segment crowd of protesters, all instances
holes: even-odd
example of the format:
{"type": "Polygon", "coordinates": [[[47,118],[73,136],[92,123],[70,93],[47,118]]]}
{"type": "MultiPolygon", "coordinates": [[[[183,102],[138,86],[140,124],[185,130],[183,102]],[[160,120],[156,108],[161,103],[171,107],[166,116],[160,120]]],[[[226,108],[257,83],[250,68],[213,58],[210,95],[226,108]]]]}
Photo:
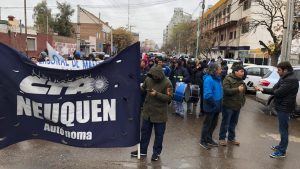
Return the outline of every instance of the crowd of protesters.
{"type": "MultiPolygon", "coordinates": [[[[236,138],[236,134],[235,129],[238,123],[241,108],[245,103],[246,84],[244,83],[247,73],[243,66],[243,62],[236,62],[231,66],[232,72],[228,72],[227,62],[220,57],[216,60],[210,59],[199,60],[194,58],[176,57],[166,57],[149,54],[143,54],[140,64],[141,73],[140,78],[142,83],[141,87],[142,95],[141,104],[140,104],[143,118],[141,132],[141,147],[140,156],[147,156],[147,151],[153,127],[155,132],[155,139],[153,147],[153,153],[151,158],[154,162],[159,159],[162,149],[163,139],[166,127],[168,109],[169,105],[173,105],[174,112],[181,117],[194,113],[198,116],[204,116],[203,124],[199,142],[201,147],[208,149],[219,146],[227,146],[227,144],[240,145],[240,142],[236,138]],[[180,87],[196,90],[199,95],[194,96],[193,93],[187,97],[181,95],[181,99],[176,99],[180,87]],[[221,112],[222,118],[219,133],[219,142],[217,143],[213,138],[213,133],[218,123],[218,119],[221,112]],[[196,110],[198,102],[200,110],[196,110]]],[[[288,126],[289,116],[295,104],[298,90],[298,81],[294,75],[292,65],[288,62],[281,62],[277,66],[280,79],[272,89],[265,89],[254,86],[257,91],[273,95],[275,99],[275,108],[278,114],[279,128],[281,139],[279,144],[270,147],[274,152],[269,155],[274,158],[285,157],[288,144],[288,126]]],[[[64,60],[82,60],[101,61],[110,57],[100,52],[93,52],[87,55],[80,51],[74,51],[72,56],[64,56],[64,60]]],[[[44,49],[38,57],[31,57],[31,60],[35,63],[49,60],[48,51],[44,49]]],[[[135,157],[138,155],[138,151],[134,151],[130,154],[135,157]]]]}
{"type": "MultiPolygon", "coordinates": [[[[106,54],[103,52],[97,52],[93,49],[92,48],[92,52],[88,54],[82,51],[84,50],[79,51],[75,50],[74,51],[72,54],[68,54],[62,55],[63,59],[66,60],[83,60],[98,61],[102,61],[108,59],[110,56],[106,54]]],[[[50,60],[49,55],[49,53],[47,49],[46,49],[42,51],[41,51],[39,55],[40,56],[33,56],[29,58],[34,62],[34,63],[48,61],[50,60]]]]}
{"type": "MultiPolygon", "coordinates": [[[[144,82],[141,88],[142,92],[141,108],[142,112],[143,122],[141,130],[141,155],[146,156],[153,126],[155,133],[155,139],[153,149],[152,160],[155,161],[159,159],[162,149],[162,145],[167,119],[167,109],[169,105],[173,105],[176,114],[182,117],[189,113],[197,112],[204,117],[199,143],[201,147],[208,149],[229,144],[239,146],[240,142],[236,138],[235,128],[237,126],[241,109],[245,103],[246,84],[244,83],[247,73],[243,66],[243,62],[237,62],[232,65],[232,72],[228,72],[227,62],[220,57],[215,61],[214,59],[208,60],[198,60],[193,58],[175,57],[166,57],[143,54],[140,65],[141,71],[141,82],[144,82]],[[187,86],[197,85],[199,89],[199,98],[194,102],[185,98],[186,106],[185,110],[182,100],[177,100],[176,97],[179,84],[183,84],[187,86]],[[220,112],[222,117],[219,133],[219,140],[217,143],[213,138],[213,133],[218,123],[220,112]],[[200,103],[200,110],[195,110],[199,101],[200,103]]],[[[277,64],[278,72],[281,78],[273,89],[264,89],[256,87],[256,90],[275,95],[276,107],[278,112],[279,128],[281,139],[280,143],[270,147],[274,152],[269,155],[273,158],[280,158],[285,157],[288,141],[288,123],[289,115],[292,110],[290,105],[294,105],[296,101],[296,97],[298,90],[298,80],[294,77],[292,67],[289,62],[284,62],[277,64]]],[[[138,152],[135,151],[130,154],[136,158],[138,152]]]]}

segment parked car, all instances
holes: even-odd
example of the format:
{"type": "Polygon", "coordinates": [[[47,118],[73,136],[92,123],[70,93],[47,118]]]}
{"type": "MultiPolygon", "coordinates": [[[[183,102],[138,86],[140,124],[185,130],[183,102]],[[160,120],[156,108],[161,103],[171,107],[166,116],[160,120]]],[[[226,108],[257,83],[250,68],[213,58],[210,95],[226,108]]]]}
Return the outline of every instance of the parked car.
{"type": "MultiPolygon", "coordinates": [[[[227,64],[228,68],[228,74],[231,73],[232,73],[232,64],[227,64]]],[[[243,67],[251,66],[255,66],[257,64],[243,63],[243,67]]]]}
{"type": "MultiPolygon", "coordinates": [[[[270,113],[275,115],[277,114],[275,110],[274,103],[274,96],[262,93],[263,92],[257,92],[256,95],[256,100],[265,105],[268,106],[268,109],[270,113]]],[[[279,76],[277,72],[277,69],[274,69],[273,72],[268,73],[273,75],[277,74],[277,76],[272,76],[267,74],[267,75],[260,80],[259,86],[265,88],[272,88],[278,81],[280,77],[279,76]]],[[[295,113],[300,113],[300,86],[297,95],[296,102],[295,113]]],[[[295,66],[294,69],[294,73],[295,73],[297,78],[299,81],[299,86],[300,84],[300,66],[295,66]]]]}
{"type": "MultiPolygon", "coordinates": [[[[261,79],[264,78],[270,77],[274,78],[278,78],[279,80],[279,76],[277,72],[277,68],[272,66],[262,65],[253,65],[251,66],[246,66],[245,69],[247,72],[247,76],[245,80],[243,81],[247,84],[249,81],[253,82],[253,85],[251,87],[247,85],[247,91],[250,91],[255,92],[255,88],[253,86],[258,86],[260,82],[261,79]]],[[[275,84],[277,81],[274,83],[275,84]]]]}
{"type": "Polygon", "coordinates": [[[222,59],[226,61],[227,61],[227,65],[230,64],[232,65],[234,62],[241,62],[241,60],[229,59],[222,59]]]}

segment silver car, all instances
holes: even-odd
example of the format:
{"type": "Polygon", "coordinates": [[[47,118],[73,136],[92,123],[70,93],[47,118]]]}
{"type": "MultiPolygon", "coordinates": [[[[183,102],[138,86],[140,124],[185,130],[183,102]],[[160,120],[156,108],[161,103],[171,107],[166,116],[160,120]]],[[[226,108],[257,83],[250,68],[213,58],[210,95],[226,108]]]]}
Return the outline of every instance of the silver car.
{"type": "MultiPolygon", "coordinates": [[[[266,74],[260,81],[259,87],[268,88],[272,88],[278,81],[280,77],[279,76],[277,72],[277,69],[275,69],[271,72],[266,74]]],[[[268,109],[270,113],[276,115],[276,113],[273,101],[274,96],[262,93],[263,92],[257,92],[256,95],[256,100],[265,105],[268,106],[268,109]]],[[[300,112],[300,89],[299,89],[297,94],[296,103],[295,112],[298,113],[300,112]]],[[[294,69],[294,73],[295,73],[297,78],[299,81],[299,86],[300,84],[300,66],[293,67],[294,69]]]]}

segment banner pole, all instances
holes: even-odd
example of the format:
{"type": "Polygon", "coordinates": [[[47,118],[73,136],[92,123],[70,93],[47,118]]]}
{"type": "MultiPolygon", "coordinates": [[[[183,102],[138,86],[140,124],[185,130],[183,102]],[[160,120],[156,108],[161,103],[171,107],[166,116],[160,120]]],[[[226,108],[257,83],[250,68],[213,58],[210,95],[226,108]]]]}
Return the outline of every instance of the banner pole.
{"type": "Polygon", "coordinates": [[[141,156],[140,149],[140,143],[137,145],[138,149],[138,158],[139,160],[141,156]]]}

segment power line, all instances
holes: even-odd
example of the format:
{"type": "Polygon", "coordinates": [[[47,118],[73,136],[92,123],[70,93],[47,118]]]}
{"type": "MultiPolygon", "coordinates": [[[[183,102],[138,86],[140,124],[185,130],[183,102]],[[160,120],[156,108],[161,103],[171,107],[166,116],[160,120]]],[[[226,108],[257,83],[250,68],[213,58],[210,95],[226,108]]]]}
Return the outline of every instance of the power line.
{"type": "MultiPolygon", "coordinates": [[[[130,8],[145,8],[150,6],[161,5],[159,4],[164,4],[176,1],[179,1],[177,0],[159,0],[161,1],[147,2],[133,4],[129,4],[130,8]]],[[[128,4],[120,4],[115,1],[114,1],[115,3],[112,3],[112,5],[81,5],[79,6],[90,8],[127,8],[128,4]]],[[[0,7],[3,9],[22,9],[25,7],[21,6],[9,6],[5,7],[0,7]]],[[[48,8],[55,8],[58,6],[48,6],[48,8]]],[[[27,7],[27,9],[32,9],[35,7],[27,7]]],[[[71,7],[78,7],[75,5],[71,5],[71,7]]]]}

